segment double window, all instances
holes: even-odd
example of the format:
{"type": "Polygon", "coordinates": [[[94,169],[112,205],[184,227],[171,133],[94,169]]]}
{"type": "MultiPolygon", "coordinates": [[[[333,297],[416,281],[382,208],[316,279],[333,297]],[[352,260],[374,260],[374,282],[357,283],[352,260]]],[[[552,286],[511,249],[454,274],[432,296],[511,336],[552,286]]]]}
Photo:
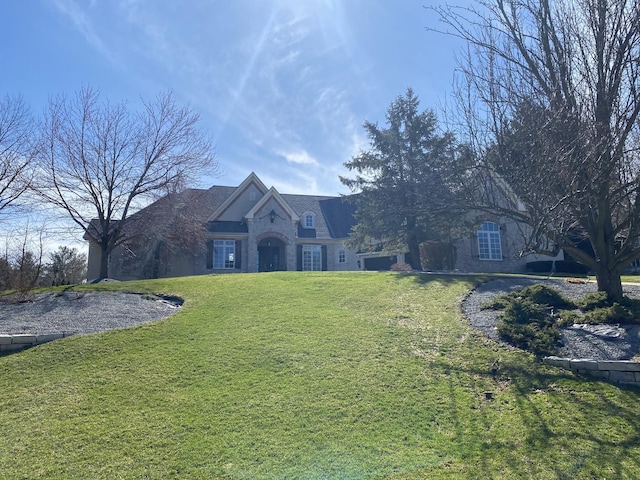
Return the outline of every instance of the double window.
{"type": "Polygon", "coordinates": [[[218,269],[235,269],[235,260],[236,256],[235,247],[236,242],[233,240],[214,240],[214,251],[213,268],[218,269]]]}
{"type": "Polygon", "coordinates": [[[491,222],[483,222],[480,228],[477,232],[478,250],[480,260],[502,260],[500,228],[498,224],[491,222]]]}
{"type": "Polygon", "coordinates": [[[302,245],[302,271],[322,271],[322,251],[320,245],[302,245]]]}

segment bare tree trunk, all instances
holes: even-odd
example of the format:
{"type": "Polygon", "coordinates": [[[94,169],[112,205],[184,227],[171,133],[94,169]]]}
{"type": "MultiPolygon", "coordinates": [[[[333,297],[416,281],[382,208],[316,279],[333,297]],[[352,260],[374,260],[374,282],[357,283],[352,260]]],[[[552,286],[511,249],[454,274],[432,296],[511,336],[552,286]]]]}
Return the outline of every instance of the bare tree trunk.
{"type": "Polygon", "coordinates": [[[101,248],[100,265],[100,271],[99,278],[102,279],[108,278],[109,272],[109,263],[110,251],[106,248],[101,248]]]}
{"type": "Polygon", "coordinates": [[[609,300],[613,302],[620,302],[623,298],[623,291],[620,273],[607,269],[604,265],[596,271],[598,291],[606,292],[609,300]]]}
{"type": "Polygon", "coordinates": [[[415,232],[410,232],[407,239],[407,244],[411,259],[411,267],[415,270],[421,270],[421,264],[419,243],[415,232]]]}

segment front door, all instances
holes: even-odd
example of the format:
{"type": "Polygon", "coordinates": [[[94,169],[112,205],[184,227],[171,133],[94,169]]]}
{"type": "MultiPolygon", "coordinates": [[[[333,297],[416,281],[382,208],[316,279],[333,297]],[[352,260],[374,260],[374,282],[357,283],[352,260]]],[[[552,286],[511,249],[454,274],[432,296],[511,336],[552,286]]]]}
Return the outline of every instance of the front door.
{"type": "Polygon", "coordinates": [[[258,246],[258,260],[259,272],[267,272],[280,270],[280,247],[276,246],[258,246]]]}

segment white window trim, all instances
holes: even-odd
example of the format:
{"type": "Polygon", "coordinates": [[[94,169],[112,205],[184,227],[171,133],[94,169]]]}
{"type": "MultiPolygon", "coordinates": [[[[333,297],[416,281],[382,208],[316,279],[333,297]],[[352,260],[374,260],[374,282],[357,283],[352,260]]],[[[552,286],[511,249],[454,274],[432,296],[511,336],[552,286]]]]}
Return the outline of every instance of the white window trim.
{"type": "Polygon", "coordinates": [[[302,224],[303,228],[308,229],[312,229],[316,227],[316,216],[314,212],[308,211],[302,215],[302,224]],[[307,218],[310,217],[311,219],[311,226],[307,225],[307,218]]]}
{"type": "Polygon", "coordinates": [[[338,250],[338,262],[339,264],[343,264],[347,263],[347,260],[346,249],[342,248],[338,250]]]}
{"type": "Polygon", "coordinates": [[[485,221],[481,225],[476,234],[478,250],[478,259],[484,261],[503,261],[501,241],[502,242],[500,227],[496,222],[485,221]]]}
{"type": "Polygon", "coordinates": [[[302,271],[322,271],[322,249],[321,245],[305,244],[302,247],[302,271]]]}

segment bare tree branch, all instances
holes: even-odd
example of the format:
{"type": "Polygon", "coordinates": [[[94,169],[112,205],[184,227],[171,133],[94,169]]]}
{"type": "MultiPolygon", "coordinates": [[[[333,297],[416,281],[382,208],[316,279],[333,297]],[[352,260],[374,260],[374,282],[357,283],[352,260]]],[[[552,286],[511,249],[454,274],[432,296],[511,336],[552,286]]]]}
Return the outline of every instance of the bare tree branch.
{"type": "Polygon", "coordinates": [[[20,197],[24,195],[30,186],[32,169],[30,168],[33,157],[33,121],[27,107],[20,97],[12,97],[7,95],[0,100],[0,214],[8,214],[11,210],[15,210],[22,206],[19,202],[20,197]]]}
{"type": "Polygon", "coordinates": [[[99,92],[85,87],[72,98],[61,96],[51,99],[41,129],[39,156],[39,177],[35,188],[42,198],[65,211],[73,222],[82,228],[87,236],[99,244],[102,252],[101,277],[108,276],[108,257],[113,249],[136,232],[127,227],[129,215],[159,192],[176,191],[204,176],[215,174],[217,169],[210,139],[199,129],[199,115],[187,107],[178,107],[171,93],[162,93],[151,101],[144,101],[142,111],[132,112],[125,103],[114,104],[100,101],[99,92]]]}
{"type": "Polygon", "coordinates": [[[430,7],[448,27],[446,32],[468,41],[469,54],[460,67],[464,79],[459,94],[481,166],[503,177],[526,207],[526,216],[486,197],[480,198],[483,208],[498,210],[530,225],[529,245],[535,246],[542,237],[554,239],[565,251],[597,272],[598,287],[614,298],[622,297],[621,271],[640,256],[638,241],[640,234],[640,168],[640,90],[640,2],[633,0],[571,0],[564,2],[545,0],[479,0],[473,8],[430,7]],[[593,252],[587,254],[578,247],[587,240],[593,252]]]}

